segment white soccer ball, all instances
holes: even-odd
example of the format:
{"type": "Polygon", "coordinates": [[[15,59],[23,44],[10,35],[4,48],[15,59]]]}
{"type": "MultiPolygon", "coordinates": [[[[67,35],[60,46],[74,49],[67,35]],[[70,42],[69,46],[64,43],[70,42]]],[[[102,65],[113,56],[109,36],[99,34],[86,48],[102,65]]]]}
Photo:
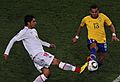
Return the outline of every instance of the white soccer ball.
{"type": "Polygon", "coordinates": [[[88,70],[91,71],[96,71],[98,68],[98,63],[94,60],[90,60],[88,63],[88,70]]]}

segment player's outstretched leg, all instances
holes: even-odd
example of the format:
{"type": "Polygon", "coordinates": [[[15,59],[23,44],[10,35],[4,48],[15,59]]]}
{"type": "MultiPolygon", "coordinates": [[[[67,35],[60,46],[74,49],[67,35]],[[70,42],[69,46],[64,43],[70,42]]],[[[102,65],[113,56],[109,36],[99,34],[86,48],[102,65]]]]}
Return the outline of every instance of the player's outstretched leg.
{"type": "Polygon", "coordinates": [[[65,63],[55,58],[54,59],[52,63],[52,65],[57,65],[60,69],[64,70],[68,70],[79,73],[82,73],[85,69],[87,67],[88,63],[86,63],[81,67],[77,67],[67,63],[65,63]]]}
{"type": "Polygon", "coordinates": [[[99,68],[102,64],[103,65],[105,58],[107,54],[108,53],[104,53],[100,52],[98,54],[98,62],[99,68]]]}
{"type": "Polygon", "coordinates": [[[96,60],[97,46],[96,43],[91,43],[90,46],[90,57],[94,60],[96,60]]]}

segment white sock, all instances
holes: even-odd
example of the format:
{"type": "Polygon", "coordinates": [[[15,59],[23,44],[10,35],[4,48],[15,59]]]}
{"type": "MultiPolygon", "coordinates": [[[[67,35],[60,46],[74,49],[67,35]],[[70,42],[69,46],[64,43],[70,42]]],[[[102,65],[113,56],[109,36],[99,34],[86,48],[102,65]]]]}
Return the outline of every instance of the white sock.
{"type": "Polygon", "coordinates": [[[38,76],[33,82],[44,82],[46,79],[47,81],[47,79],[44,74],[42,74],[38,76]]]}
{"type": "Polygon", "coordinates": [[[59,68],[60,68],[64,70],[68,70],[75,71],[75,69],[76,67],[70,64],[65,63],[61,62],[60,61],[59,68]]]}

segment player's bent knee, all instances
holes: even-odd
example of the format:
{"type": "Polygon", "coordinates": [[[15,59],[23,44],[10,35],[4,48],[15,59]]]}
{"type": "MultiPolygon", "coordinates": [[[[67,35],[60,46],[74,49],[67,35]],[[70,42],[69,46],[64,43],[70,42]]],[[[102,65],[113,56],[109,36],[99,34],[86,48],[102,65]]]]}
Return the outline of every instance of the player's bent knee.
{"type": "Polygon", "coordinates": [[[97,44],[95,43],[93,43],[90,45],[90,49],[95,48],[97,51],[98,49],[97,44]]]}
{"type": "Polygon", "coordinates": [[[44,75],[46,76],[44,77],[49,77],[50,73],[50,70],[48,68],[43,68],[42,70],[44,75]]]}
{"type": "Polygon", "coordinates": [[[59,65],[60,62],[62,62],[58,59],[54,58],[52,64],[53,65],[59,65]]]}
{"type": "Polygon", "coordinates": [[[90,48],[96,48],[97,44],[96,46],[96,43],[92,43],[90,46],[90,48]]]}

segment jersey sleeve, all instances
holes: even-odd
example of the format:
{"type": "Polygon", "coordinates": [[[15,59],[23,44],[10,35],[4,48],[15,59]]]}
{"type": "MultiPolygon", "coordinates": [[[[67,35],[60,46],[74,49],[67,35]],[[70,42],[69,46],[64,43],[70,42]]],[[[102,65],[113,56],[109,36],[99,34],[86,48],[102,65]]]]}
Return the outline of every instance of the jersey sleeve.
{"type": "Polygon", "coordinates": [[[13,37],[8,44],[6,49],[4,53],[5,54],[9,55],[9,53],[13,45],[16,41],[15,37],[13,37]]]}
{"type": "Polygon", "coordinates": [[[105,23],[109,26],[112,24],[111,20],[105,15],[103,14],[104,19],[105,23]]]}
{"type": "Polygon", "coordinates": [[[85,18],[83,18],[80,24],[80,27],[83,27],[85,24],[85,18]]]}
{"type": "Polygon", "coordinates": [[[42,45],[48,47],[50,47],[50,43],[44,41],[40,39],[39,39],[42,45]]]}
{"type": "Polygon", "coordinates": [[[50,47],[50,43],[47,42],[40,39],[36,30],[37,29],[33,29],[36,35],[40,42],[43,46],[50,47]]]}
{"type": "Polygon", "coordinates": [[[21,30],[18,34],[13,37],[8,44],[4,53],[5,54],[9,55],[9,53],[13,45],[16,41],[19,41],[25,38],[24,34],[25,32],[25,30],[21,30]]]}
{"type": "Polygon", "coordinates": [[[20,41],[26,38],[27,38],[25,34],[27,30],[28,29],[24,29],[20,31],[15,37],[16,41],[20,41]]]}

